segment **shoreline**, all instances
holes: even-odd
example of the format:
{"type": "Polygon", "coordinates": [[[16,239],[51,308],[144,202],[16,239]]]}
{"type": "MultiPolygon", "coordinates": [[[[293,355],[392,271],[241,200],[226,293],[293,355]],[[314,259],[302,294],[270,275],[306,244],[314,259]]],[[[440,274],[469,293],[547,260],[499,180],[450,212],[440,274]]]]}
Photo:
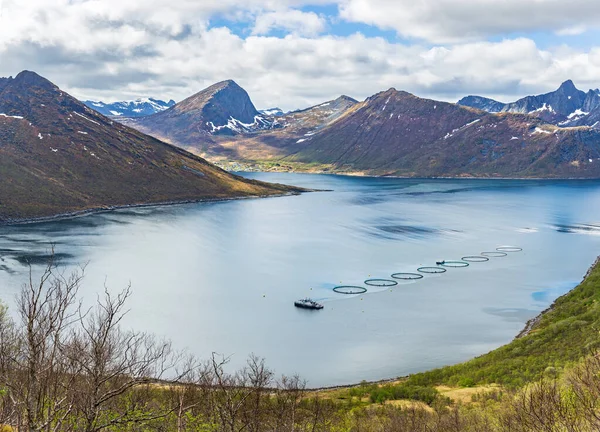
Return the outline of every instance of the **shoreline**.
{"type": "MultiPolygon", "coordinates": [[[[567,295],[587,280],[594,268],[600,264],[600,257],[599,255],[588,269],[582,280],[571,290],[555,299],[550,306],[541,312],[535,317],[527,321],[524,328],[517,334],[513,340],[516,340],[528,336],[545,314],[553,310],[558,300],[567,295]]],[[[404,380],[415,374],[413,374],[391,378],[372,381],[362,381],[358,383],[354,383],[342,385],[320,387],[310,388],[306,388],[306,391],[313,392],[322,392],[355,388],[364,384],[369,385],[384,385],[404,380]]],[[[450,367],[470,361],[474,359],[490,353],[483,353],[481,355],[471,358],[459,363],[441,366],[437,368],[426,370],[418,373],[428,372],[429,371],[446,367],[450,367]]],[[[504,344],[489,352],[492,352],[506,345],[504,344]]]]}
{"type": "Polygon", "coordinates": [[[407,175],[403,176],[399,175],[384,175],[369,174],[365,171],[345,171],[341,172],[321,171],[317,170],[313,171],[309,169],[305,170],[283,170],[279,171],[275,170],[269,171],[259,169],[253,170],[250,166],[248,170],[239,171],[226,169],[217,163],[222,162],[208,158],[209,162],[213,163],[228,172],[233,174],[244,173],[251,173],[284,174],[288,173],[293,174],[339,175],[338,176],[354,177],[375,178],[410,179],[421,180],[507,180],[552,181],[579,181],[583,180],[594,181],[600,181],[600,177],[516,177],[494,176],[479,176],[469,175],[447,176],[413,176],[407,175]]]}
{"type": "Polygon", "coordinates": [[[278,198],[282,197],[297,196],[309,192],[318,192],[319,190],[306,189],[302,191],[293,191],[269,195],[258,195],[234,197],[191,199],[187,200],[169,201],[154,203],[147,203],[105,206],[98,207],[70,212],[61,213],[49,216],[31,218],[0,220],[0,227],[25,225],[66,220],[98,214],[109,213],[117,210],[141,208],[147,208],[182,205],[190,204],[233,201],[251,199],[278,198]]]}
{"type": "Polygon", "coordinates": [[[366,178],[388,179],[419,180],[491,180],[514,181],[600,181],[600,178],[580,177],[494,177],[472,176],[433,176],[429,177],[417,176],[403,176],[381,175],[365,174],[358,172],[323,172],[295,171],[231,171],[229,172],[235,174],[242,173],[275,174],[296,174],[319,175],[323,175],[366,178]]]}

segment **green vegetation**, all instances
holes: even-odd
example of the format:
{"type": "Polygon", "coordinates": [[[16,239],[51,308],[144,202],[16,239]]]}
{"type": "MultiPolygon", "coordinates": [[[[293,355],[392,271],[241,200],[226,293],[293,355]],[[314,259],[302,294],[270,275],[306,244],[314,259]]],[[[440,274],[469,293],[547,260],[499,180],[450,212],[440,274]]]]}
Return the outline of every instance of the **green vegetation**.
{"type": "Polygon", "coordinates": [[[572,291],[558,299],[550,309],[535,320],[529,333],[492,352],[462,364],[442,368],[409,377],[407,382],[412,385],[430,386],[443,384],[453,386],[469,387],[482,384],[497,383],[510,388],[518,388],[530,382],[541,379],[544,375],[562,371],[566,367],[582,359],[600,347],[600,264],[596,264],[582,283],[572,291]]]}

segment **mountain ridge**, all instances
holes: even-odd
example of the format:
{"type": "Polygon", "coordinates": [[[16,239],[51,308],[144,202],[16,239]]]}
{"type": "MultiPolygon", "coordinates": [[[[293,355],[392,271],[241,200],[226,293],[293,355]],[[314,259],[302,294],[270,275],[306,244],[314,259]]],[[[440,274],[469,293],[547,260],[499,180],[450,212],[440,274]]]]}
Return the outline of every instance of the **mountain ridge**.
{"type": "Polygon", "coordinates": [[[106,103],[101,101],[87,100],[82,102],[88,107],[108,117],[140,117],[155,114],[163,111],[173,106],[176,103],[173,99],[166,102],[162,100],[151,98],[140,98],[130,101],[119,101],[110,103],[106,103]]]}
{"type": "Polygon", "coordinates": [[[565,80],[557,90],[539,95],[526,96],[514,102],[504,104],[495,100],[478,96],[468,96],[458,101],[459,105],[468,106],[490,112],[504,112],[526,114],[530,114],[540,117],[545,121],[562,127],[577,126],[590,126],[595,127],[600,126],[600,102],[600,91],[591,89],[587,93],[577,89],[572,80],[565,80]]]}
{"type": "MultiPolygon", "coordinates": [[[[252,104],[246,92],[230,80],[212,86],[164,112],[143,119],[149,130],[140,128],[160,138],[166,137],[172,142],[231,170],[304,170],[319,172],[417,177],[566,178],[600,178],[600,132],[585,124],[574,124],[579,119],[578,112],[564,116],[566,112],[591,100],[593,96],[579,91],[571,81],[567,81],[555,92],[537,97],[523,98],[510,109],[528,112],[511,112],[507,109],[492,113],[466,106],[421,98],[407,92],[393,88],[378,93],[361,102],[345,96],[306,109],[264,119],[265,128],[238,128],[229,118],[227,127],[235,133],[223,133],[205,114],[207,105],[218,106],[225,113],[230,96],[224,99],[223,106],[214,102],[214,96],[234,85],[235,91],[243,92],[244,100],[252,104]],[[165,130],[164,125],[153,121],[168,116],[172,122],[165,130]],[[548,104],[555,103],[556,109],[548,104]]],[[[238,111],[245,106],[234,98],[238,111]]]]}
{"type": "Polygon", "coordinates": [[[272,195],[298,192],[300,189],[248,180],[223,171],[201,158],[113,121],[90,109],[46,79],[30,71],[23,71],[15,77],[3,80],[0,92],[0,171],[4,175],[0,186],[0,221],[4,223],[115,206],[143,205],[179,201],[272,195]]]}
{"type": "Polygon", "coordinates": [[[328,164],[337,171],[360,172],[379,175],[438,177],[463,177],[467,176],[500,177],[600,177],[600,133],[589,128],[559,128],[531,115],[507,113],[493,114],[460,105],[420,98],[408,93],[390,89],[368,99],[354,110],[313,136],[305,147],[283,159],[295,162],[328,164]]]}

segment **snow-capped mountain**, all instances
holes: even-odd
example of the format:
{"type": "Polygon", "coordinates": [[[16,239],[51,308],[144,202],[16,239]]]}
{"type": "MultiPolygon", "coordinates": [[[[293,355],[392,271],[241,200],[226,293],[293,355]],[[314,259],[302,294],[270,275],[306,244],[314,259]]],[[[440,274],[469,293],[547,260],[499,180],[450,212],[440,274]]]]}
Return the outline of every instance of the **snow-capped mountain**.
{"type": "Polygon", "coordinates": [[[213,85],[201,91],[178,103],[168,110],[144,117],[132,119],[123,119],[124,123],[150,135],[184,147],[190,147],[209,140],[214,136],[244,134],[282,127],[274,117],[269,117],[257,111],[246,91],[230,79],[213,85]]]}
{"type": "Polygon", "coordinates": [[[477,96],[469,96],[460,100],[457,104],[475,108],[490,112],[507,112],[534,115],[548,122],[562,127],[583,126],[600,127],[600,90],[590,90],[586,93],[577,89],[571,80],[567,80],[555,91],[541,95],[527,96],[514,102],[506,104],[486,98],[477,96]]]}
{"type": "Polygon", "coordinates": [[[106,116],[113,117],[141,117],[158,113],[163,111],[175,105],[175,101],[171,100],[167,102],[161,100],[150,98],[140,98],[133,101],[123,101],[111,103],[106,103],[99,101],[84,101],[84,104],[90,108],[106,116]]]}
{"type": "Polygon", "coordinates": [[[285,114],[283,110],[281,108],[275,107],[274,108],[270,108],[265,110],[259,110],[259,113],[265,116],[269,116],[276,117],[282,116],[285,114]]]}

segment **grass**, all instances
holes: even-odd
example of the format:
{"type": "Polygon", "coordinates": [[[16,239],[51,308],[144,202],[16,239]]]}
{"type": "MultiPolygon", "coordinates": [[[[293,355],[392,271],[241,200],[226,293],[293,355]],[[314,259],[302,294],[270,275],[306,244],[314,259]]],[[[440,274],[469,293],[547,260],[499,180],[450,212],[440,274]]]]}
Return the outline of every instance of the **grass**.
{"type": "Polygon", "coordinates": [[[556,300],[552,307],[535,319],[526,335],[515,339],[510,343],[491,352],[464,363],[413,375],[390,384],[371,384],[363,383],[359,386],[330,393],[337,399],[357,398],[366,404],[402,400],[420,401],[430,405],[436,400],[460,402],[476,401],[488,394],[502,393],[503,389],[515,390],[544,377],[558,376],[566,368],[577,363],[600,347],[600,260],[592,268],[583,282],[567,294],[556,300]]]}
{"type": "Polygon", "coordinates": [[[530,382],[535,381],[548,374],[558,373],[567,366],[578,361],[600,347],[600,263],[596,263],[584,281],[569,293],[559,298],[549,310],[538,317],[529,333],[494,351],[462,364],[442,368],[408,377],[407,382],[413,385],[444,385],[463,387],[471,387],[477,385],[500,384],[509,388],[518,388],[530,382]]]}

